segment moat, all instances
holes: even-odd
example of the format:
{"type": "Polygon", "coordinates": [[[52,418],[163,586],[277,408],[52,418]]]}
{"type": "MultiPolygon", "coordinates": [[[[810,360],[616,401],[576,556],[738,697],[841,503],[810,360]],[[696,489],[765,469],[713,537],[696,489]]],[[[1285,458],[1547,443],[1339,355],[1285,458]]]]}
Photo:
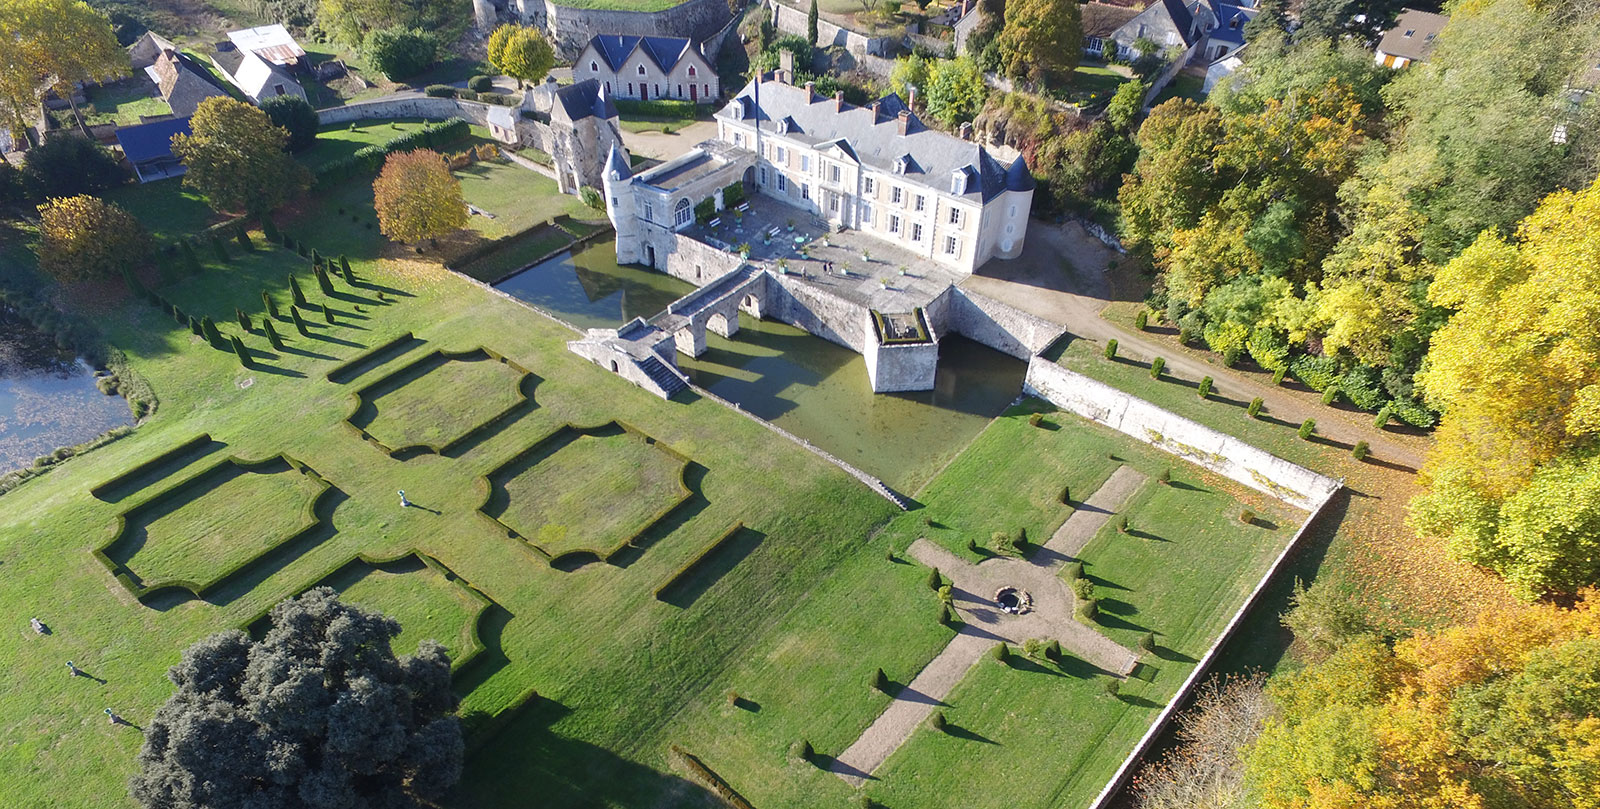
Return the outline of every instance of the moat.
{"type": "Polygon", "coordinates": [[[28,465],[38,456],[49,454],[57,448],[82,443],[110,429],[133,423],[126,399],[105,395],[97,389],[92,369],[70,351],[59,350],[50,336],[40,333],[8,309],[0,305],[0,473],[28,465]]]}
{"type": "MultiPolygon", "coordinates": [[[[706,354],[694,359],[678,354],[678,364],[694,383],[807,440],[903,492],[914,492],[962,449],[1020,393],[1026,364],[957,335],[942,340],[934,390],[913,393],[873,394],[861,354],[786,324],[740,315],[740,330],[732,339],[709,335],[706,354]]],[[[614,328],[635,317],[649,318],[695,287],[663,274],[614,262],[614,242],[603,241],[530,267],[495,286],[580,328],[614,328]]]]}

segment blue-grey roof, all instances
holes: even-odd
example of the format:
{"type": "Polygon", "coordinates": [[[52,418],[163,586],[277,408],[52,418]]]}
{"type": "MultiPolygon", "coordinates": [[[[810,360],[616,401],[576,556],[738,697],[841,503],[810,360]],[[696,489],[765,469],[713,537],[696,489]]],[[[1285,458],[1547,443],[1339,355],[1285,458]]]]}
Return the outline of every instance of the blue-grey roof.
{"type": "Polygon", "coordinates": [[[191,133],[189,117],[185,117],[120,128],[116,132],[116,136],[129,162],[137,164],[147,160],[163,158],[172,156],[171,140],[174,135],[191,133]]]}
{"type": "Polygon", "coordinates": [[[1213,41],[1231,44],[1237,47],[1244,44],[1244,26],[1256,17],[1259,11],[1255,9],[1226,3],[1219,3],[1214,6],[1218,19],[1218,26],[1210,32],[1210,37],[1213,41]]]}
{"type": "Polygon", "coordinates": [[[664,72],[670,71],[691,47],[691,42],[688,38],[599,35],[592,38],[591,42],[613,73],[619,71],[635,50],[641,50],[664,72]]]}
{"type": "Polygon", "coordinates": [[[822,149],[836,149],[839,154],[881,171],[894,172],[897,160],[905,159],[904,177],[949,193],[952,177],[959,172],[968,176],[966,199],[987,202],[1007,190],[1024,191],[1033,188],[1033,180],[1021,156],[1009,166],[996,159],[981,145],[925,126],[897,95],[890,94],[863,108],[816,95],[804,87],[778,82],[769,74],[760,78],[760,107],[755,105],[756,82],[747,85],[718,116],[755,123],[765,132],[779,133],[822,149]],[[899,115],[907,113],[907,134],[900,135],[899,115]]]}
{"type": "Polygon", "coordinates": [[[603,92],[603,86],[598,80],[590,78],[562,87],[555,91],[555,97],[562,105],[570,119],[575,121],[594,116],[608,119],[619,116],[616,107],[609,95],[603,92]]]}

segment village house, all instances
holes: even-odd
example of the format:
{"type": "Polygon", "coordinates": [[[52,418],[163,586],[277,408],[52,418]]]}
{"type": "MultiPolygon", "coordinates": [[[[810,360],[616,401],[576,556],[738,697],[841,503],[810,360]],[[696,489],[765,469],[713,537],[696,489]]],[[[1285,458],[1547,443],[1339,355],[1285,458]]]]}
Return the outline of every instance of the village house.
{"type": "Polygon", "coordinates": [[[1413,63],[1426,61],[1434,48],[1436,39],[1449,21],[1448,16],[1405,8],[1397,18],[1394,26],[1383,35],[1376,49],[1375,61],[1378,65],[1399,69],[1413,63]]]}
{"type": "Polygon", "coordinates": [[[1244,26],[1259,13],[1254,0],[1223,2],[1219,0],[1196,0],[1186,3],[1176,0],[1155,0],[1142,9],[1113,3],[1090,2],[1081,7],[1084,52],[1093,58],[1131,60],[1140,57],[1140,44],[1149,43],[1159,53],[1182,52],[1181,61],[1198,59],[1208,63],[1216,61],[1245,45],[1244,26]]]}
{"type": "Polygon", "coordinates": [[[697,103],[713,103],[720,97],[720,82],[715,69],[696,43],[686,38],[601,35],[593,37],[572,65],[573,80],[595,79],[603,84],[614,99],[647,101],[662,99],[685,100],[697,103]]]}

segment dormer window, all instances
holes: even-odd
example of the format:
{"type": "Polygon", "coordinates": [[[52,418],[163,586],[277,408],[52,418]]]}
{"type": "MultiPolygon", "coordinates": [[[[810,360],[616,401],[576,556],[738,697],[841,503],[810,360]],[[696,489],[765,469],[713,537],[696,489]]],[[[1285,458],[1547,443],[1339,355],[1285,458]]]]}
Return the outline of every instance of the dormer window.
{"type": "Polygon", "coordinates": [[[959,169],[952,172],[951,193],[957,196],[964,196],[967,192],[968,175],[965,169],[959,169]]]}
{"type": "Polygon", "coordinates": [[[1230,21],[1229,25],[1231,29],[1237,30],[1240,26],[1240,19],[1236,17],[1230,21]]]}
{"type": "Polygon", "coordinates": [[[893,170],[895,174],[902,175],[906,173],[908,166],[908,162],[905,157],[901,157],[895,159],[893,166],[893,170]]]}
{"type": "Polygon", "coordinates": [[[597,62],[591,61],[591,67],[590,65],[591,72],[598,72],[598,67],[597,62]]]}
{"type": "Polygon", "coordinates": [[[1404,38],[1412,38],[1415,33],[1415,29],[1411,30],[1406,30],[1403,35],[1404,38]]]}

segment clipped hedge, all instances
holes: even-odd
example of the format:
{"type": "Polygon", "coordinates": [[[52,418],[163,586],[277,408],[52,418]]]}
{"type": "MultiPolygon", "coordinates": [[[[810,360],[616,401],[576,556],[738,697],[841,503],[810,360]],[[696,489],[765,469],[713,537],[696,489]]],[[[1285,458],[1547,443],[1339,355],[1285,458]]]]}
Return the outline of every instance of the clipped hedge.
{"type": "Polygon", "coordinates": [[[471,134],[470,124],[464,118],[454,117],[443,121],[431,122],[414,131],[402,134],[381,145],[366,146],[345,158],[327,163],[315,171],[315,187],[320,190],[345,180],[379,172],[389,154],[423,148],[440,148],[466,138],[471,134]]]}
{"type": "Polygon", "coordinates": [[[1374,412],[1383,406],[1390,398],[1382,384],[1380,371],[1369,366],[1357,366],[1345,374],[1338,383],[1339,390],[1357,407],[1363,410],[1374,412]]]}
{"type": "Polygon", "coordinates": [[[680,567],[655,589],[654,596],[659,601],[667,601],[666,593],[690,577],[725,545],[731,541],[745,529],[743,521],[737,521],[728,530],[708,544],[680,567]]]}
{"type": "Polygon", "coordinates": [[[669,748],[672,760],[687,772],[691,780],[716,794],[720,800],[732,809],[755,809],[749,802],[716,773],[704,764],[700,759],[676,744],[671,744],[669,748]]]}
{"type": "Polygon", "coordinates": [[[614,102],[620,115],[670,119],[694,118],[699,113],[699,104],[685,100],[653,100],[645,101],[629,99],[616,99],[614,102]]]}
{"type": "Polygon", "coordinates": [[[90,488],[91,495],[105,502],[117,502],[143,486],[135,487],[131,485],[135,479],[155,475],[154,480],[164,479],[179,469],[225,445],[213,440],[209,433],[202,433],[164,452],[136,464],[109,480],[90,488]]]}
{"type": "MultiPolygon", "coordinates": [[[[392,457],[408,457],[415,453],[428,453],[444,455],[461,444],[485,432],[496,429],[507,419],[515,415],[532,400],[532,389],[541,379],[523,367],[495,351],[481,347],[467,351],[453,352],[439,350],[429,353],[352,393],[355,406],[341,422],[363,439],[392,457]],[[408,374],[421,375],[432,369],[425,366],[474,357],[480,354],[505,365],[521,375],[517,383],[517,400],[502,411],[443,444],[420,444],[397,448],[388,446],[369,434],[363,426],[355,423],[354,419],[364,410],[372,395],[372,391],[408,374]]],[[[408,384],[414,378],[400,384],[408,384]]]]}
{"type": "Polygon", "coordinates": [[[338,384],[343,384],[364,374],[369,370],[383,364],[423,343],[409,331],[395,338],[359,354],[326,373],[327,380],[338,384]]]}
{"type": "Polygon", "coordinates": [[[448,85],[436,84],[426,86],[424,90],[425,95],[429,97],[444,98],[451,98],[455,96],[456,92],[455,88],[448,85]]]}

